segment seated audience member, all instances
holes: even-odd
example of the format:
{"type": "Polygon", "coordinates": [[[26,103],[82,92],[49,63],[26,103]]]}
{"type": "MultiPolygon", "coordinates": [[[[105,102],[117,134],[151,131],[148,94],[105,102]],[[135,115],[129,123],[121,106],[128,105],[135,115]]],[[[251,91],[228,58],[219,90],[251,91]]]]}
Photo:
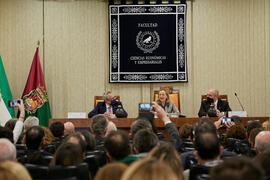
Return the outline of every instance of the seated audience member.
{"type": "Polygon", "coordinates": [[[111,118],[116,118],[116,114],[115,116],[116,110],[120,107],[121,107],[123,111],[123,117],[127,117],[128,115],[126,111],[125,111],[121,102],[120,101],[116,101],[114,96],[113,95],[109,90],[104,96],[104,102],[99,102],[94,109],[90,112],[89,111],[88,117],[90,118],[94,116],[95,115],[100,114],[104,114],[106,117],[111,118]]]}
{"type": "Polygon", "coordinates": [[[251,130],[248,140],[252,148],[254,148],[255,142],[255,138],[262,130],[263,132],[263,128],[255,128],[251,130]]]}
{"type": "Polygon", "coordinates": [[[254,146],[256,151],[258,154],[263,152],[267,147],[270,147],[270,131],[261,131],[255,138],[255,146],[254,146]]]}
{"type": "Polygon", "coordinates": [[[158,95],[158,99],[157,102],[165,111],[165,112],[169,113],[169,117],[170,115],[170,113],[179,113],[179,111],[176,107],[173,101],[171,101],[169,96],[168,92],[167,92],[164,90],[160,90],[158,95]]]}
{"type": "Polygon", "coordinates": [[[10,140],[10,142],[14,143],[13,137],[13,133],[10,129],[0,126],[0,138],[8,138],[6,139],[10,140]]]}
{"type": "Polygon", "coordinates": [[[201,103],[200,109],[198,113],[198,115],[199,117],[206,116],[220,117],[225,113],[229,111],[231,111],[231,109],[229,106],[228,102],[224,101],[223,101],[220,99],[218,99],[219,95],[219,91],[216,89],[209,89],[207,93],[207,100],[202,102],[201,103]],[[211,111],[210,107],[214,109],[216,111],[212,112],[209,112],[210,109],[211,111]]]}
{"type": "Polygon", "coordinates": [[[188,139],[189,138],[191,133],[192,125],[188,123],[186,123],[182,125],[179,129],[179,134],[180,138],[184,139],[188,139]]]}
{"type": "Polygon", "coordinates": [[[23,132],[21,134],[18,139],[17,144],[22,144],[23,137],[25,136],[25,132],[31,127],[40,125],[39,124],[39,119],[37,117],[33,116],[29,116],[29,118],[28,116],[24,122],[23,128],[23,132]]]}
{"type": "Polygon", "coordinates": [[[144,113],[139,113],[139,115],[136,120],[137,121],[139,119],[143,119],[149,121],[152,127],[152,131],[157,135],[160,141],[164,141],[165,139],[165,137],[162,133],[158,132],[158,130],[155,124],[154,118],[154,114],[151,112],[142,112],[144,113]]]}
{"type": "Polygon", "coordinates": [[[83,135],[79,132],[77,132],[75,133],[70,135],[65,138],[64,143],[69,143],[78,144],[81,148],[84,154],[86,150],[86,142],[83,135]]]}
{"type": "Polygon", "coordinates": [[[181,160],[178,153],[174,147],[170,144],[166,142],[162,142],[161,144],[155,147],[151,150],[147,156],[147,158],[154,159],[154,158],[158,160],[163,162],[171,167],[175,174],[177,175],[178,179],[184,179],[183,173],[183,169],[182,165],[181,160]]]}
{"type": "Polygon", "coordinates": [[[188,177],[185,179],[196,180],[196,174],[195,172],[199,170],[205,170],[204,174],[209,174],[211,168],[222,162],[220,159],[222,152],[223,148],[220,146],[218,137],[215,134],[207,132],[205,133],[199,133],[195,138],[194,145],[196,150],[194,153],[198,162],[198,164],[192,167],[184,172],[185,177],[188,177]]]}
{"type": "Polygon", "coordinates": [[[44,130],[39,126],[32,126],[26,133],[25,138],[25,142],[27,147],[27,151],[25,156],[20,159],[20,162],[24,164],[25,163],[35,164],[42,165],[48,165],[48,163],[46,159],[43,157],[48,156],[52,155],[51,154],[47,152],[43,151],[41,151],[41,148],[43,144],[44,136],[44,130]]]}
{"type": "Polygon", "coordinates": [[[270,131],[270,120],[268,120],[264,122],[263,123],[262,125],[265,131],[270,131]]]}
{"type": "Polygon", "coordinates": [[[95,138],[89,131],[85,130],[79,132],[84,136],[86,144],[86,151],[91,151],[95,150],[96,146],[96,143],[95,138]]]}
{"type": "Polygon", "coordinates": [[[58,122],[54,122],[50,125],[50,129],[54,137],[54,139],[52,143],[56,148],[56,150],[58,146],[62,143],[64,135],[64,124],[62,122],[56,121],[58,122]]]}
{"type": "Polygon", "coordinates": [[[3,180],[32,180],[32,179],[25,167],[19,163],[12,161],[2,161],[4,162],[0,162],[0,179],[3,180]]]}
{"type": "Polygon", "coordinates": [[[58,148],[51,162],[51,165],[59,165],[66,166],[77,165],[83,162],[83,156],[84,158],[83,152],[80,145],[79,144],[69,143],[62,143],[58,148]]]}
{"type": "Polygon", "coordinates": [[[216,166],[211,170],[211,175],[210,173],[211,180],[258,180],[262,180],[264,179],[264,175],[262,170],[260,166],[254,161],[248,158],[246,158],[242,156],[243,157],[236,157],[229,159],[226,160],[222,163],[216,166]]]}
{"type": "Polygon", "coordinates": [[[95,180],[120,180],[123,173],[124,173],[128,166],[126,164],[118,162],[112,162],[114,163],[110,163],[104,166],[100,169],[99,170],[94,179],[95,180]]]}
{"type": "Polygon", "coordinates": [[[246,127],[247,135],[248,139],[249,138],[251,130],[255,128],[262,128],[262,125],[259,121],[255,120],[251,120],[249,121],[248,122],[248,123],[246,127]]]}
{"type": "Polygon", "coordinates": [[[94,116],[91,120],[90,128],[92,132],[95,136],[96,141],[96,145],[102,145],[104,140],[104,137],[106,133],[108,124],[109,123],[108,118],[104,115],[101,114],[94,116]]]}
{"type": "Polygon", "coordinates": [[[133,138],[138,131],[142,129],[146,129],[150,131],[154,130],[152,128],[152,127],[151,123],[147,120],[143,118],[139,118],[135,120],[132,124],[130,130],[131,128],[131,137],[133,138]]]}
{"type": "Polygon", "coordinates": [[[147,153],[151,151],[159,142],[158,137],[151,131],[145,129],[141,129],[143,130],[140,130],[136,133],[134,138],[133,139],[134,152],[137,154],[135,156],[139,158],[143,158],[147,156],[147,153]]]}
{"type": "Polygon", "coordinates": [[[11,119],[7,121],[4,127],[5,127],[11,130],[12,131],[13,131],[17,121],[17,119],[11,119]]]}
{"type": "Polygon", "coordinates": [[[44,138],[43,142],[42,149],[49,153],[54,154],[56,150],[56,147],[55,146],[51,144],[53,142],[54,138],[53,134],[52,133],[49,128],[41,126],[43,127],[41,127],[44,131],[44,138]]]}
{"type": "MultiPolygon", "coordinates": [[[[194,143],[196,141],[196,137],[203,133],[209,133],[214,134],[218,139],[218,135],[216,127],[214,124],[214,123],[207,119],[202,119],[194,125],[194,129],[191,135],[191,139],[194,143]]],[[[188,169],[191,164],[186,160],[189,158],[194,158],[194,151],[190,151],[186,152],[180,154],[181,158],[184,169],[188,169]]],[[[222,157],[226,157],[235,156],[236,154],[236,153],[224,150],[222,150],[222,157]]]]}
{"type": "Polygon", "coordinates": [[[13,140],[15,145],[23,129],[23,123],[25,114],[24,103],[23,105],[23,100],[20,99],[20,104],[18,104],[18,107],[20,114],[19,118],[18,118],[14,127],[14,128],[12,127],[10,128],[13,128],[13,140]]]}
{"type": "Polygon", "coordinates": [[[110,161],[117,161],[126,162],[127,157],[130,155],[131,151],[131,147],[129,143],[129,139],[127,134],[123,131],[111,131],[113,132],[109,133],[104,142],[104,146],[107,152],[107,156],[109,157],[110,161]]]}
{"type": "Polygon", "coordinates": [[[10,161],[16,161],[16,149],[14,145],[14,144],[11,143],[10,140],[9,140],[5,138],[0,138],[0,162],[3,161],[9,160],[10,161]]]}
{"type": "Polygon", "coordinates": [[[269,180],[270,178],[270,165],[269,167],[270,163],[270,147],[268,147],[265,151],[257,155],[254,159],[255,161],[259,163],[264,171],[264,173],[266,177],[267,180],[269,180]]]}
{"type": "Polygon", "coordinates": [[[241,117],[234,115],[235,116],[231,116],[231,121],[235,123],[236,124],[242,124],[242,122],[241,117]]]}
{"type": "Polygon", "coordinates": [[[109,121],[108,124],[106,132],[105,137],[112,131],[117,131],[117,128],[115,124],[111,121],[109,121]]]}
{"type": "Polygon", "coordinates": [[[67,122],[65,123],[64,124],[64,136],[67,136],[71,134],[75,133],[75,128],[73,123],[71,122],[67,122]]]}
{"type": "Polygon", "coordinates": [[[137,161],[132,164],[128,168],[124,173],[122,176],[121,180],[181,180],[183,179],[178,179],[177,175],[174,172],[166,163],[157,160],[145,158],[137,161]]]}
{"type": "Polygon", "coordinates": [[[241,125],[235,125],[231,127],[232,128],[227,129],[226,134],[226,139],[230,138],[234,138],[240,140],[244,140],[248,137],[246,137],[246,132],[245,128],[241,125]]]}

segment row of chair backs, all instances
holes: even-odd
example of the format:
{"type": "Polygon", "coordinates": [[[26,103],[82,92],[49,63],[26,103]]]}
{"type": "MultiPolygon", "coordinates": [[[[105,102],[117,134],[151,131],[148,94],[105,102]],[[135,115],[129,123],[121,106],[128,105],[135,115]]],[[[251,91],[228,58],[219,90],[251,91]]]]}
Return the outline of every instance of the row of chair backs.
{"type": "Polygon", "coordinates": [[[24,166],[26,167],[30,174],[32,178],[32,179],[37,180],[48,180],[46,179],[55,180],[53,179],[62,180],[70,179],[85,180],[89,180],[90,178],[88,167],[87,163],[81,163],[81,164],[74,166],[44,166],[29,164],[25,164],[24,166]]]}

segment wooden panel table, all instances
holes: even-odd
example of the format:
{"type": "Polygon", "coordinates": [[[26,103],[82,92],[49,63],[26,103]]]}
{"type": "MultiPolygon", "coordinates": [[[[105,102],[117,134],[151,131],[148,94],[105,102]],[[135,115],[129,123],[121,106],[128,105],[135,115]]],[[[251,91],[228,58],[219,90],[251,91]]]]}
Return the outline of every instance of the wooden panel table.
{"type": "MultiPolygon", "coordinates": [[[[87,118],[85,119],[77,119],[59,118],[53,118],[49,120],[49,125],[54,122],[59,121],[64,123],[69,121],[73,123],[74,124],[76,128],[87,128],[89,129],[91,121],[92,120],[87,118]]],[[[136,119],[137,118],[117,118],[110,121],[113,121],[115,123],[118,129],[122,129],[129,130],[131,125],[136,119]]],[[[194,117],[196,118],[173,118],[170,120],[178,126],[176,127],[181,127],[183,124],[188,123],[193,124],[203,118],[194,117]]],[[[262,123],[267,120],[269,120],[269,117],[244,117],[240,119],[242,119],[243,125],[246,125],[248,120],[258,120],[262,123]]],[[[154,121],[157,128],[160,129],[164,129],[164,125],[162,121],[159,119],[155,119],[154,121]]],[[[219,119],[217,118],[207,118],[209,119],[214,122],[215,121],[219,119]]]]}

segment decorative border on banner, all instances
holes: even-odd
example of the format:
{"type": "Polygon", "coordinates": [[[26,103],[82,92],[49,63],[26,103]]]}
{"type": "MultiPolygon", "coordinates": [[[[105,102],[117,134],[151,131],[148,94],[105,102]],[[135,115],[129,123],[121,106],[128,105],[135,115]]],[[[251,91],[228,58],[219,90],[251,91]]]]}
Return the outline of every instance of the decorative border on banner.
{"type": "Polygon", "coordinates": [[[186,33],[185,29],[186,13],[186,4],[172,4],[168,5],[109,5],[109,14],[110,36],[110,78],[109,82],[188,82],[187,74],[186,51],[186,33]],[[176,48],[177,46],[176,52],[177,56],[176,57],[177,71],[173,72],[120,72],[120,24],[119,20],[121,15],[149,15],[172,14],[176,14],[176,48]],[[179,69],[185,69],[184,71],[180,71],[179,69]]]}

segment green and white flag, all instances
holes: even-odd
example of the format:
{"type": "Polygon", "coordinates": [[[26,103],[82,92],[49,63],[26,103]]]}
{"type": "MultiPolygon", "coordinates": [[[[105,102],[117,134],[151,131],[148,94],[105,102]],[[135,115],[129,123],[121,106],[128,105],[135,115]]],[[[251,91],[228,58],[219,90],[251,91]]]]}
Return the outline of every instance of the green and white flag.
{"type": "Polygon", "coordinates": [[[10,119],[15,116],[14,109],[9,107],[8,106],[8,100],[12,100],[13,99],[12,96],[9,85],[6,75],[2,60],[0,55],[0,122],[1,126],[4,126],[6,122],[10,119]]]}

